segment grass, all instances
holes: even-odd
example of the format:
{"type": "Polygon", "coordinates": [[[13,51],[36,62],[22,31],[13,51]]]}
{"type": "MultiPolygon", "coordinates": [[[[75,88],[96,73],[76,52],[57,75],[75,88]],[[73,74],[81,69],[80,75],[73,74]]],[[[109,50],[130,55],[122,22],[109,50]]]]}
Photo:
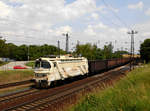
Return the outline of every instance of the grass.
{"type": "Polygon", "coordinates": [[[140,68],[138,68],[128,74],[128,76],[127,76],[120,81],[115,84],[115,85],[105,89],[105,90],[89,94],[84,97],[82,97],[80,101],[75,105],[70,108],[69,111],[150,111],[150,65],[145,65],[144,67],[140,68]]]}
{"type": "Polygon", "coordinates": [[[33,75],[33,71],[31,70],[12,70],[10,71],[0,71],[0,84],[3,84],[12,82],[21,81],[29,79],[32,79],[33,75]]]}
{"type": "Polygon", "coordinates": [[[30,62],[26,63],[26,67],[27,66],[34,68],[35,64],[35,62],[31,61],[33,62],[30,62]]]}
{"type": "Polygon", "coordinates": [[[4,65],[10,63],[8,62],[4,62],[0,61],[0,66],[4,65]]]}

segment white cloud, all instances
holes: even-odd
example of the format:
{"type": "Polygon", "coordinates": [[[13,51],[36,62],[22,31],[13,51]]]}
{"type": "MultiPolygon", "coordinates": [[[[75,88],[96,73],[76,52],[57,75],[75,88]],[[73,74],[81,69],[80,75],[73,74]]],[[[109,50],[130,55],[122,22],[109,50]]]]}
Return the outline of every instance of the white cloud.
{"type": "Polygon", "coordinates": [[[70,26],[62,26],[56,29],[55,30],[56,35],[59,36],[60,36],[64,33],[70,33],[71,35],[72,31],[72,27],[70,26]]]}
{"type": "Polygon", "coordinates": [[[84,15],[85,14],[90,13],[96,10],[97,9],[95,0],[77,0],[71,4],[67,5],[66,6],[62,11],[62,12],[65,16],[65,18],[69,19],[78,18],[84,15]]]}
{"type": "Polygon", "coordinates": [[[98,36],[102,38],[97,38],[99,41],[99,39],[103,41],[108,41],[117,40],[118,38],[119,37],[120,37],[119,40],[125,40],[127,39],[123,37],[127,34],[126,33],[125,31],[128,29],[124,28],[120,28],[118,29],[112,28],[100,22],[100,23],[93,25],[87,25],[89,26],[85,29],[84,34],[90,37],[91,36],[96,36],[94,37],[98,36]]]}
{"type": "Polygon", "coordinates": [[[142,10],[144,6],[143,2],[141,1],[135,4],[129,4],[128,7],[130,9],[135,9],[142,10]]]}
{"type": "MultiPolygon", "coordinates": [[[[20,32],[24,32],[21,34],[25,36],[31,35],[34,36],[33,41],[35,37],[35,40],[42,37],[47,36],[47,39],[52,38],[54,37],[52,36],[57,36],[61,33],[65,31],[73,32],[72,31],[72,27],[66,24],[67,22],[76,20],[82,18],[87,14],[88,14],[94,13],[97,9],[97,8],[95,0],[77,0],[69,4],[66,4],[65,0],[44,0],[44,2],[41,0],[1,0],[0,3],[0,20],[1,18],[0,25],[0,31],[1,33],[6,32],[13,32],[16,34],[20,34],[20,32]],[[22,4],[16,7],[15,4],[22,4]],[[3,21],[2,17],[4,17],[3,21]],[[62,25],[59,24],[64,24],[62,25]],[[57,33],[55,34],[52,33],[57,33]]],[[[9,36],[14,38],[14,40],[19,40],[19,38],[15,36],[11,35],[13,36],[9,36]]],[[[45,41],[47,41],[46,38],[45,41]]]]}
{"type": "Polygon", "coordinates": [[[12,12],[11,8],[1,1],[0,2],[0,17],[4,17],[9,16],[13,13],[12,12]]]}
{"type": "MultiPolygon", "coordinates": [[[[119,48],[122,44],[121,41],[127,41],[127,29],[122,27],[123,28],[114,28],[104,24],[104,23],[100,21],[99,16],[100,18],[100,12],[102,14],[107,13],[108,9],[104,6],[99,6],[96,4],[96,0],[75,0],[74,2],[67,4],[65,1],[67,0],[44,0],[44,2],[41,0],[1,0],[0,3],[0,31],[2,34],[4,33],[9,36],[3,36],[6,37],[12,40],[16,43],[15,40],[21,41],[20,44],[24,43],[23,41],[31,42],[34,44],[42,44],[46,43],[55,45],[57,44],[57,40],[61,39],[61,44],[64,44],[63,40],[66,38],[62,36],[62,33],[70,32],[71,34],[70,39],[70,43],[75,42],[78,40],[85,42],[97,42],[99,39],[101,42],[101,47],[107,42],[117,40],[119,45],[118,46],[119,48]],[[82,21],[86,19],[85,17],[89,18],[91,19],[87,21],[82,21]],[[16,7],[14,3],[21,4],[16,7]],[[82,22],[83,24],[80,23],[82,22]]],[[[116,8],[108,7],[112,10],[119,13],[119,9],[114,9],[116,8]]],[[[149,31],[143,31],[143,34],[147,32],[149,31]]],[[[146,28],[149,29],[149,27],[146,28]]],[[[139,6],[142,7],[144,6],[139,6]]]]}
{"type": "Polygon", "coordinates": [[[150,7],[149,9],[145,11],[145,14],[148,16],[150,16],[150,7]]]}
{"type": "Polygon", "coordinates": [[[150,37],[150,32],[145,32],[141,35],[150,37]]]}
{"type": "Polygon", "coordinates": [[[100,22],[100,23],[95,26],[95,28],[100,29],[104,29],[109,28],[107,26],[100,22]]]}
{"type": "Polygon", "coordinates": [[[100,16],[96,13],[92,13],[91,16],[94,20],[97,20],[99,17],[100,16]]]}
{"type": "Polygon", "coordinates": [[[39,25],[39,22],[49,23],[52,25],[56,23],[58,23],[70,20],[74,20],[78,18],[80,18],[86,14],[89,14],[97,10],[96,4],[95,0],[77,0],[72,3],[68,4],[65,4],[65,0],[58,0],[60,1],[54,0],[45,0],[44,2],[40,0],[9,0],[11,3],[16,2],[21,3],[23,4],[19,7],[13,7],[13,9],[11,9],[15,11],[15,13],[12,18],[14,17],[21,20],[22,21],[24,21],[34,25],[37,21],[39,25]]]}
{"type": "Polygon", "coordinates": [[[134,29],[138,31],[138,35],[141,35],[140,39],[142,39],[143,36],[147,36],[149,33],[150,25],[150,21],[147,22],[139,24],[136,24],[134,27],[134,29]]]}
{"type": "Polygon", "coordinates": [[[87,29],[84,30],[84,33],[85,35],[94,36],[96,35],[96,33],[93,28],[93,26],[89,25],[88,25],[87,29]]]}
{"type": "Polygon", "coordinates": [[[150,21],[146,21],[148,22],[139,23],[141,24],[137,24],[132,28],[139,33],[135,34],[134,38],[135,40],[135,47],[136,51],[139,50],[141,42],[142,42],[146,39],[150,38],[150,31],[149,33],[150,25],[150,21]]]}
{"type": "MultiPolygon", "coordinates": [[[[72,3],[68,4],[65,4],[65,0],[58,0],[60,1],[54,0],[45,0],[44,2],[40,0],[9,0],[9,5],[3,4],[4,10],[1,11],[5,12],[8,15],[9,10],[7,9],[6,11],[6,7],[12,7],[12,9],[10,9],[16,13],[10,17],[13,18],[15,18],[20,20],[21,21],[26,22],[33,26],[37,26],[37,24],[41,23],[46,25],[47,24],[53,25],[53,24],[57,23],[57,24],[65,21],[78,19],[87,14],[89,14],[97,10],[96,4],[95,0],[77,0],[72,3]],[[23,4],[17,7],[13,7],[13,3],[15,2],[23,4]]],[[[5,0],[3,1],[7,2],[5,0]]],[[[44,26],[43,24],[42,26],[44,26]]]]}

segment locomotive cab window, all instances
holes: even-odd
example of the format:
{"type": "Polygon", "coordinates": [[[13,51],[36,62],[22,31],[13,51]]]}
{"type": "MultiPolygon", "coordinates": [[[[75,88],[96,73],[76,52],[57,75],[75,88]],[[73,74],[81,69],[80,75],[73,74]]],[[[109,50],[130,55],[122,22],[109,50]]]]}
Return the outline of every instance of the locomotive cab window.
{"type": "Polygon", "coordinates": [[[35,66],[35,68],[45,68],[46,69],[51,68],[51,64],[50,66],[49,62],[45,61],[36,61],[35,66]]]}
{"type": "Polygon", "coordinates": [[[40,68],[40,61],[36,61],[35,64],[35,68],[40,68]]]}
{"type": "Polygon", "coordinates": [[[41,61],[41,67],[44,68],[51,68],[50,64],[48,63],[50,62],[45,61],[41,61]]]}

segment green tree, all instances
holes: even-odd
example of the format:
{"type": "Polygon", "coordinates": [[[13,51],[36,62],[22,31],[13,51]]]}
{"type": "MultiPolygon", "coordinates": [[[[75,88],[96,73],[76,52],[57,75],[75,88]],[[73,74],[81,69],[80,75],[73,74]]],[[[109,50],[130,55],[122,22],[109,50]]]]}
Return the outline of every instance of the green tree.
{"type": "Polygon", "coordinates": [[[76,47],[75,54],[79,56],[80,55],[87,58],[87,59],[91,60],[102,59],[102,51],[99,47],[98,49],[96,45],[92,45],[89,43],[88,43],[84,45],[77,45],[76,47]]]}
{"type": "Polygon", "coordinates": [[[0,57],[4,57],[5,56],[5,52],[6,42],[5,44],[6,40],[1,39],[3,37],[0,37],[0,53],[0,57]]]}
{"type": "Polygon", "coordinates": [[[147,39],[141,44],[140,49],[141,58],[146,61],[147,64],[150,60],[150,39],[147,39]]]}
{"type": "MultiPolygon", "coordinates": [[[[41,46],[37,45],[29,45],[31,46],[23,45],[19,46],[15,45],[12,43],[6,43],[6,40],[1,39],[3,37],[0,37],[0,53],[0,57],[6,57],[11,59],[20,60],[27,60],[28,58],[28,50],[29,52],[30,60],[34,60],[40,57],[47,55],[57,55],[59,54],[59,50],[56,46],[50,45],[45,44],[41,46]]],[[[61,49],[60,50],[60,54],[65,54],[66,52],[61,49]]]]}
{"type": "Polygon", "coordinates": [[[91,44],[87,43],[89,44],[81,45],[77,45],[76,48],[76,53],[78,56],[82,56],[88,58],[88,59],[92,59],[93,57],[92,52],[93,46],[92,48],[91,44]]]}
{"type": "Polygon", "coordinates": [[[108,44],[110,45],[105,45],[103,51],[103,59],[111,59],[113,56],[113,48],[112,44],[108,44]]]}
{"type": "Polygon", "coordinates": [[[26,45],[22,45],[18,47],[17,48],[15,55],[16,54],[15,56],[16,60],[27,60],[28,54],[28,46],[26,45]]]}
{"type": "Polygon", "coordinates": [[[15,59],[16,55],[15,57],[16,54],[17,46],[11,43],[7,43],[9,44],[6,44],[5,51],[5,57],[12,59],[15,59]]]}
{"type": "Polygon", "coordinates": [[[113,57],[111,58],[122,58],[122,55],[125,54],[129,54],[129,52],[125,51],[116,51],[113,53],[113,57]]]}

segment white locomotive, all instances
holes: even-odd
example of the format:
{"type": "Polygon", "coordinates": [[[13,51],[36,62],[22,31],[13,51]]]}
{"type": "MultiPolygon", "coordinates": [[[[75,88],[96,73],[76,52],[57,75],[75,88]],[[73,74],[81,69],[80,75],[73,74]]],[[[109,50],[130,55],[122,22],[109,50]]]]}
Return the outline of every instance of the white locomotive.
{"type": "Polygon", "coordinates": [[[77,76],[82,75],[88,74],[88,60],[86,58],[82,57],[74,58],[75,57],[61,56],[59,57],[52,58],[48,57],[42,57],[36,60],[35,65],[34,75],[34,79],[36,84],[36,87],[46,87],[50,86],[50,84],[54,81],[60,80],[64,80],[64,79],[77,76]]]}

